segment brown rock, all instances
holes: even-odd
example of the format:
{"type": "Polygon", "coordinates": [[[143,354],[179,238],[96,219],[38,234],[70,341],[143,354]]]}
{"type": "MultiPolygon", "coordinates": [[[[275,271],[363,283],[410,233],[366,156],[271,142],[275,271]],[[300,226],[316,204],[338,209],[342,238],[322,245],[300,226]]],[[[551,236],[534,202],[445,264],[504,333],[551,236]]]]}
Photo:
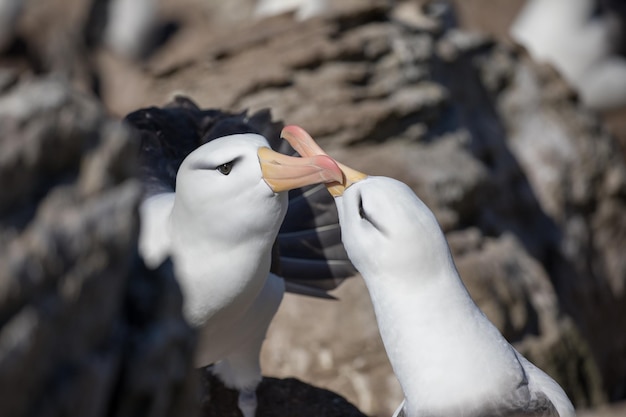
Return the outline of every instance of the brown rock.
{"type": "Polygon", "coordinates": [[[556,286],[563,307],[574,319],[585,339],[589,341],[593,353],[598,363],[609,398],[618,399],[625,395],[624,375],[626,371],[626,359],[623,354],[626,343],[626,322],[615,318],[626,316],[626,296],[624,290],[626,279],[626,264],[622,255],[617,255],[626,237],[626,164],[615,140],[605,132],[594,117],[572,104],[571,95],[558,88],[551,88],[563,82],[553,72],[534,68],[526,61],[520,61],[516,69],[515,83],[501,97],[500,102],[510,135],[511,149],[522,166],[543,210],[557,228],[555,240],[544,255],[546,268],[556,286]]]}
{"type": "Polygon", "coordinates": [[[195,403],[190,367],[194,338],[181,313],[182,298],[169,263],[154,271],[148,271],[137,256],[137,207],[141,192],[138,182],[134,180],[135,144],[127,131],[107,117],[95,99],[79,94],[65,83],[45,78],[17,86],[0,99],[0,156],[0,179],[3,189],[0,223],[0,238],[4,249],[0,255],[0,388],[4,394],[0,403],[0,414],[16,416],[55,415],[78,416],[115,415],[193,415],[195,403]]]}
{"type": "MultiPolygon", "coordinates": [[[[331,391],[315,387],[292,378],[284,379],[264,378],[257,389],[258,400],[257,417],[280,417],[296,415],[302,417],[366,417],[359,410],[343,398],[331,391]]],[[[219,380],[206,371],[203,378],[205,395],[209,395],[205,400],[202,412],[203,417],[239,417],[240,413],[237,404],[238,392],[223,386],[219,380]]]]}

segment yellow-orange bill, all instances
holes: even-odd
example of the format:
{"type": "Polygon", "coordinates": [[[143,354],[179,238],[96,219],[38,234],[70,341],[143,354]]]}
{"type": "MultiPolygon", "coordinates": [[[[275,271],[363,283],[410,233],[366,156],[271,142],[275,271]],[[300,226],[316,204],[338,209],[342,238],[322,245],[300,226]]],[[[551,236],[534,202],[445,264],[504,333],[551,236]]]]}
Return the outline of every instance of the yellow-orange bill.
{"type": "MultiPolygon", "coordinates": [[[[303,157],[322,156],[328,156],[323,150],[306,131],[298,126],[290,125],[283,128],[281,133],[281,137],[289,142],[292,147],[303,157]]],[[[335,197],[341,196],[345,190],[351,185],[367,177],[367,175],[337,162],[337,163],[343,174],[343,178],[335,183],[326,183],[327,190],[335,197]]]]}
{"type": "Polygon", "coordinates": [[[333,159],[326,155],[316,155],[305,157],[294,157],[281,154],[263,146],[258,151],[258,155],[261,167],[263,177],[266,182],[274,192],[279,192],[314,184],[340,182],[344,178],[341,170],[333,159]]]}

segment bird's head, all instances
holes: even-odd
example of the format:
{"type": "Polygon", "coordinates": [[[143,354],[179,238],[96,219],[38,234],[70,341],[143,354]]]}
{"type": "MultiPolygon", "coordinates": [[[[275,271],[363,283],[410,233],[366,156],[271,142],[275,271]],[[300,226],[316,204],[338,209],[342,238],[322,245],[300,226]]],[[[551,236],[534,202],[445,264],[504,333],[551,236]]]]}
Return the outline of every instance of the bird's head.
{"type": "Polygon", "coordinates": [[[195,221],[189,223],[199,228],[198,232],[202,233],[205,227],[214,236],[235,241],[256,234],[276,234],[286,212],[288,190],[316,183],[332,181],[342,177],[341,171],[330,157],[316,156],[305,158],[291,157],[272,151],[265,137],[255,134],[237,134],[216,139],[201,146],[188,155],[177,172],[175,209],[182,211],[179,215],[192,217],[195,221]]]}
{"type": "MultiPolygon", "coordinates": [[[[370,272],[377,277],[405,277],[407,271],[423,271],[419,276],[424,278],[437,275],[439,268],[448,266],[450,261],[447,244],[437,221],[430,209],[426,206],[406,184],[388,177],[370,176],[353,184],[335,197],[342,231],[342,239],[348,254],[357,269],[365,275],[370,272]]],[[[416,275],[412,275],[410,279],[416,279],[416,275]]]]}

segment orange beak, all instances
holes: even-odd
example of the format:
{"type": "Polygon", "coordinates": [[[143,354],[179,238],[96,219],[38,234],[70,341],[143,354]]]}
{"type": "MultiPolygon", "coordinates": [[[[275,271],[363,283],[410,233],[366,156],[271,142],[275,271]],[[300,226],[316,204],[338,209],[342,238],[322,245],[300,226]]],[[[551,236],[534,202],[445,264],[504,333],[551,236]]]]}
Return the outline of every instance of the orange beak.
{"type": "Polygon", "coordinates": [[[323,183],[332,183],[342,181],[343,175],[341,170],[333,159],[326,155],[318,155],[298,157],[293,157],[278,153],[266,147],[263,147],[258,150],[258,155],[263,177],[268,186],[276,193],[314,184],[323,183]]]}
{"type": "MultiPolygon", "coordinates": [[[[298,126],[290,125],[283,128],[281,134],[281,138],[287,140],[290,144],[302,157],[325,156],[330,158],[306,131],[298,126]]],[[[341,196],[348,187],[357,182],[366,178],[366,174],[362,173],[337,162],[338,167],[340,168],[343,174],[340,180],[333,182],[325,182],[326,186],[331,195],[335,197],[341,196]]]]}

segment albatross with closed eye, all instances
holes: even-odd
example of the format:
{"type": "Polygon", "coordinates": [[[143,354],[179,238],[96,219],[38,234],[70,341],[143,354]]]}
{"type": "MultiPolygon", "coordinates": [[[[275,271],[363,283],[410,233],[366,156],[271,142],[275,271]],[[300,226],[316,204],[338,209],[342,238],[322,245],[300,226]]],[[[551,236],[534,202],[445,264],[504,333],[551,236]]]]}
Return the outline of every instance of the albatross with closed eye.
{"type": "MultiPolygon", "coordinates": [[[[370,293],[381,335],[390,361],[406,398],[394,415],[407,417],[482,416],[545,416],[574,417],[574,409],[566,394],[555,381],[525,358],[510,345],[474,302],[460,279],[445,238],[433,214],[407,185],[391,178],[366,175],[339,164],[344,174],[342,183],[328,184],[329,191],[335,196],[344,245],[351,260],[364,279],[370,293]]],[[[287,126],[281,135],[303,156],[326,155],[305,131],[295,126],[287,126]]]]}

